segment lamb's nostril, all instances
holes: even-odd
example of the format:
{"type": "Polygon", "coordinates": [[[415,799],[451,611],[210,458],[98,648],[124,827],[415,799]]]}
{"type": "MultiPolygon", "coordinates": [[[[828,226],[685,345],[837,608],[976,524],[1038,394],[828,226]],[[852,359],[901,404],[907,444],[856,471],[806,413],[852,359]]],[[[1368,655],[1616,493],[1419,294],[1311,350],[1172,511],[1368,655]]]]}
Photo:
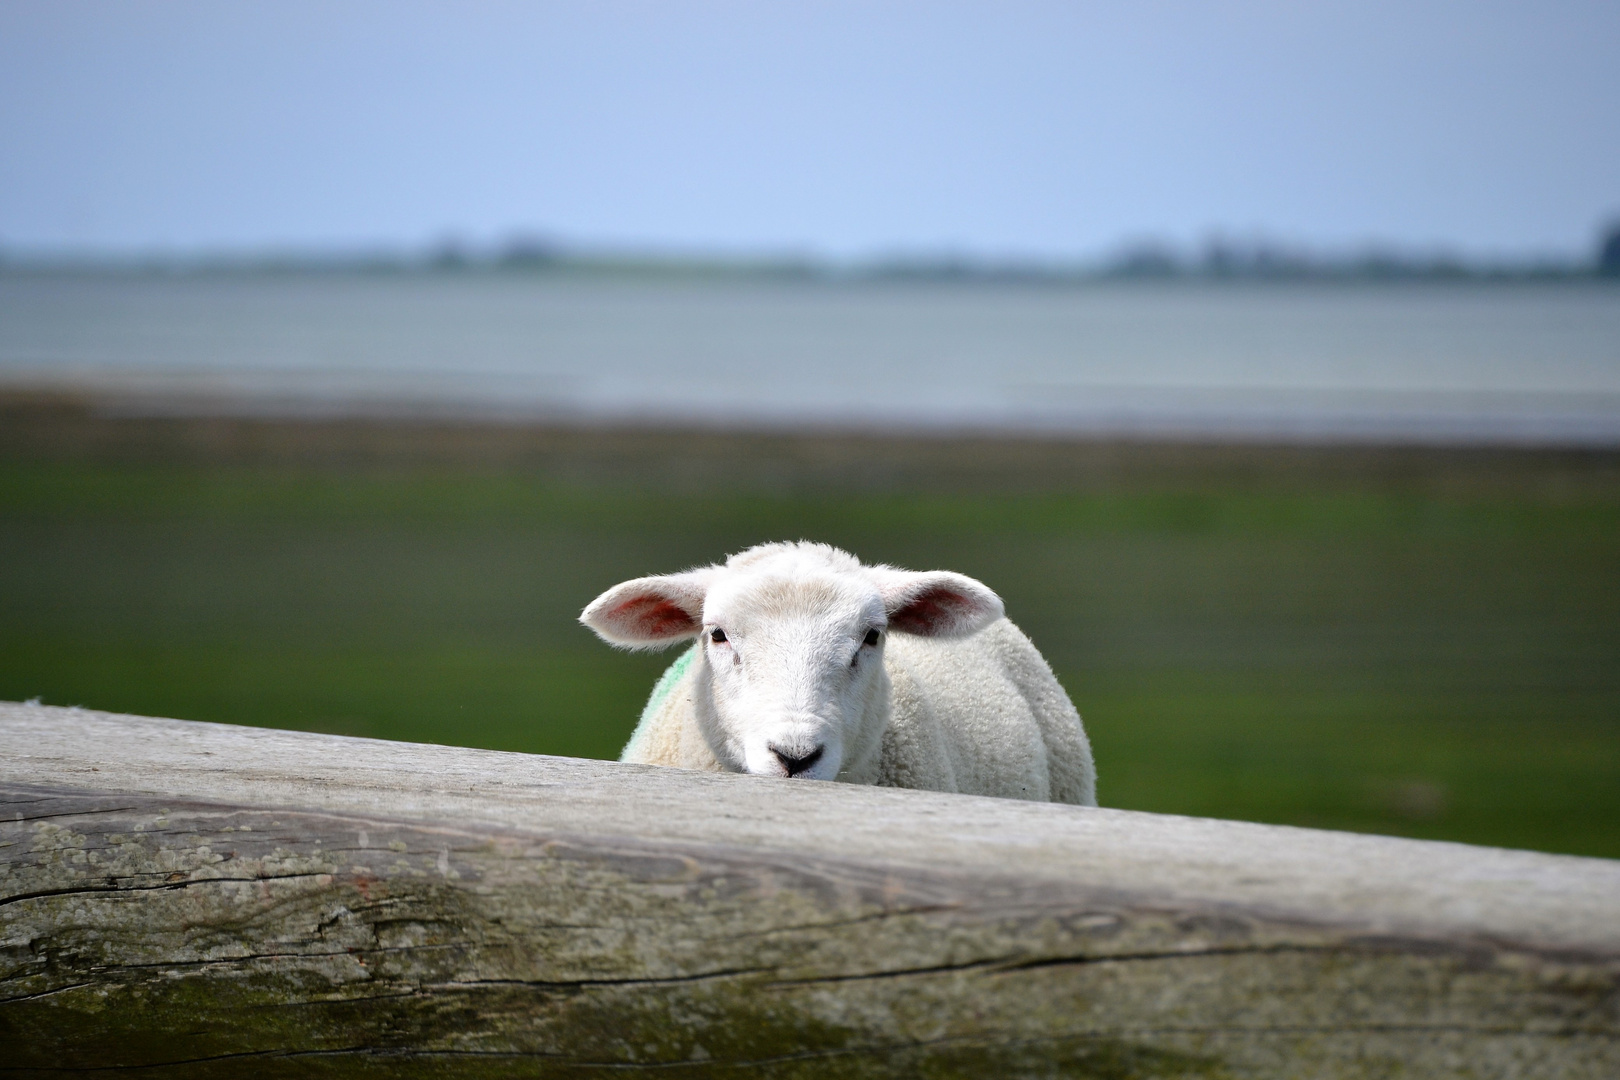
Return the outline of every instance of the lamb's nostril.
{"type": "Polygon", "coordinates": [[[773,746],[770,751],[782,763],[789,777],[797,776],[814,766],[822,758],[825,746],[819,746],[807,754],[800,756],[794,756],[784,752],[773,746]]]}

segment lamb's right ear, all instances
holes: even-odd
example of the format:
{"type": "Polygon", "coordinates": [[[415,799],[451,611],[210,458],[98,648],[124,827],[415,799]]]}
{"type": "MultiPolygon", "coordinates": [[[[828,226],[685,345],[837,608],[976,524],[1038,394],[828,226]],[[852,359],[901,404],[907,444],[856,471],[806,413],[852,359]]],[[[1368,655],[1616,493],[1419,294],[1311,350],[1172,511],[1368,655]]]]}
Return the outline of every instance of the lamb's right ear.
{"type": "Polygon", "coordinates": [[[695,636],[701,628],[702,610],[710,575],[702,570],[687,573],[639,578],[619,584],[605,592],[584,609],[579,620],[610,644],[632,649],[657,649],[695,636]]]}

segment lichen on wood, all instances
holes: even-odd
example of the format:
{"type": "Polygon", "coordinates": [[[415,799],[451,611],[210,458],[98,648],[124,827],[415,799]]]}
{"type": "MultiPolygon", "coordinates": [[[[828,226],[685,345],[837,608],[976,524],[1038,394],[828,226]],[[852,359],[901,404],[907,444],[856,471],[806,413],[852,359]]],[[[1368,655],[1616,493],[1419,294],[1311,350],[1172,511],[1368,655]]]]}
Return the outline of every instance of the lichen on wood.
{"type": "Polygon", "coordinates": [[[0,705],[0,1076],[593,1076],[1592,1077],[1620,1075],[1620,863],[1082,808],[763,779],[0,705]]]}

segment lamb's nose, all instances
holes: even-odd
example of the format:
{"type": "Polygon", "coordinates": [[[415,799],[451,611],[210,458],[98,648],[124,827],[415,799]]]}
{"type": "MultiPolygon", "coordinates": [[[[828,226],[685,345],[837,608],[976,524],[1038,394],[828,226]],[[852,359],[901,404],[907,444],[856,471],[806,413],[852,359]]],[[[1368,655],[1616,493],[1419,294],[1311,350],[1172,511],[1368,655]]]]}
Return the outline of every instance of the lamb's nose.
{"type": "Polygon", "coordinates": [[[789,777],[797,776],[815,765],[823,755],[825,747],[820,745],[808,753],[801,756],[794,756],[772,746],[771,751],[776,758],[782,763],[789,777]]]}

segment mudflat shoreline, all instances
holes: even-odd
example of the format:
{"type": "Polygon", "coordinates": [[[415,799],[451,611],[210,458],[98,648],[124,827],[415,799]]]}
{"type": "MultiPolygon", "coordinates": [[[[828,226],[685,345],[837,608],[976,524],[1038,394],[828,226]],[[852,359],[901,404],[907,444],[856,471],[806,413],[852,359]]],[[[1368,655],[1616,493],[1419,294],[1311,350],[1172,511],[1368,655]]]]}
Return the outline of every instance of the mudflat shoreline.
{"type": "Polygon", "coordinates": [[[0,391],[0,456],[41,461],[131,461],[336,467],[419,466],[526,471],[563,481],[654,487],[674,491],[846,490],[961,493],[1100,491],[1148,487],[1255,486],[1293,490],[1366,488],[1436,494],[1604,495],[1620,492],[1620,448],[1391,444],[1027,435],[973,431],[925,433],[857,430],[499,421],[403,414],[319,417],[208,411],[191,402],[179,407],[110,395],[0,391]]]}

